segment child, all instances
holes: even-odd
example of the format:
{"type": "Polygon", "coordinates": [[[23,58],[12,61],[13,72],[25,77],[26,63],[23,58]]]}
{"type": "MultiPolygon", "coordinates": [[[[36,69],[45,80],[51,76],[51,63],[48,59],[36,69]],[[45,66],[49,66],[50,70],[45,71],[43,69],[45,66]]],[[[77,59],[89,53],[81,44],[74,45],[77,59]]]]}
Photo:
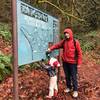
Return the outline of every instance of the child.
{"type": "Polygon", "coordinates": [[[49,87],[49,94],[45,97],[49,99],[50,99],[54,96],[57,96],[58,91],[57,80],[57,74],[56,70],[60,65],[60,64],[56,58],[53,57],[52,56],[48,62],[48,65],[45,65],[45,69],[46,69],[50,78],[49,87]]]}

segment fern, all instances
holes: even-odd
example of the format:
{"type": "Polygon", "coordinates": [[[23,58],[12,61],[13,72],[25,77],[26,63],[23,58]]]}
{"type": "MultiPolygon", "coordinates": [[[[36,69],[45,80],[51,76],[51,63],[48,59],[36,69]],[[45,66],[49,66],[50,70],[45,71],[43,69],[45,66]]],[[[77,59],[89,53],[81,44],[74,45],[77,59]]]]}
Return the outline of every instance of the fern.
{"type": "Polygon", "coordinates": [[[0,81],[2,81],[6,75],[10,75],[12,71],[11,64],[11,56],[5,56],[4,54],[0,54],[0,81]]]}
{"type": "Polygon", "coordinates": [[[11,33],[9,28],[7,24],[4,24],[0,23],[0,36],[2,36],[6,41],[10,41],[11,39],[11,33]]]}

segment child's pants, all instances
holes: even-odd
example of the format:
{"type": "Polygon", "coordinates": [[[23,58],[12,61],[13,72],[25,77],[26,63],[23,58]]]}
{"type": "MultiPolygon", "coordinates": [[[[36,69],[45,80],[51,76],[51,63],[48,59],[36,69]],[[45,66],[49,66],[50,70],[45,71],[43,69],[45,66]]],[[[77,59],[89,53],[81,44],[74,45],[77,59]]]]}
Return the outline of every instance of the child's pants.
{"type": "Polygon", "coordinates": [[[58,91],[57,82],[57,76],[53,76],[55,77],[50,77],[49,90],[49,96],[53,96],[54,94],[54,90],[58,91]]]}

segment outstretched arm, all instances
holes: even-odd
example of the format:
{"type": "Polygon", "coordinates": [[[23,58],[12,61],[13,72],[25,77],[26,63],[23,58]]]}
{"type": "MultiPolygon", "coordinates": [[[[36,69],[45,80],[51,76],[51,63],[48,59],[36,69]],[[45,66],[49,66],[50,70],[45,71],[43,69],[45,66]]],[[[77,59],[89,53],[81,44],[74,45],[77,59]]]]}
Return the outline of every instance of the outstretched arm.
{"type": "Polygon", "coordinates": [[[56,49],[63,48],[63,46],[64,40],[61,40],[61,41],[56,44],[55,44],[49,48],[48,49],[49,52],[51,52],[51,51],[56,49]]]}

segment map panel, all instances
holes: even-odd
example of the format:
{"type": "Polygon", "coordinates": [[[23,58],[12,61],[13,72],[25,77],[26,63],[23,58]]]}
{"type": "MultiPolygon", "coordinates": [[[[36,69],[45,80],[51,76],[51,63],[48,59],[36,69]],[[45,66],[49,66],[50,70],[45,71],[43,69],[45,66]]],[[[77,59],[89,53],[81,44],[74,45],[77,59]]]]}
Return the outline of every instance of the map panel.
{"type": "MultiPolygon", "coordinates": [[[[39,10],[19,0],[17,0],[17,21],[18,37],[18,64],[21,65],[30,63],[41,60],[41,59],[45,59],[46,58],[45,51],[46,51],[48,47],[48,43],[50,42],[57,43],[55,42],[59,41],[59,20],[39,10]]],[[[57,54],[58,54],[58,50],[54,51],[55,56],[57,54]]]]}

